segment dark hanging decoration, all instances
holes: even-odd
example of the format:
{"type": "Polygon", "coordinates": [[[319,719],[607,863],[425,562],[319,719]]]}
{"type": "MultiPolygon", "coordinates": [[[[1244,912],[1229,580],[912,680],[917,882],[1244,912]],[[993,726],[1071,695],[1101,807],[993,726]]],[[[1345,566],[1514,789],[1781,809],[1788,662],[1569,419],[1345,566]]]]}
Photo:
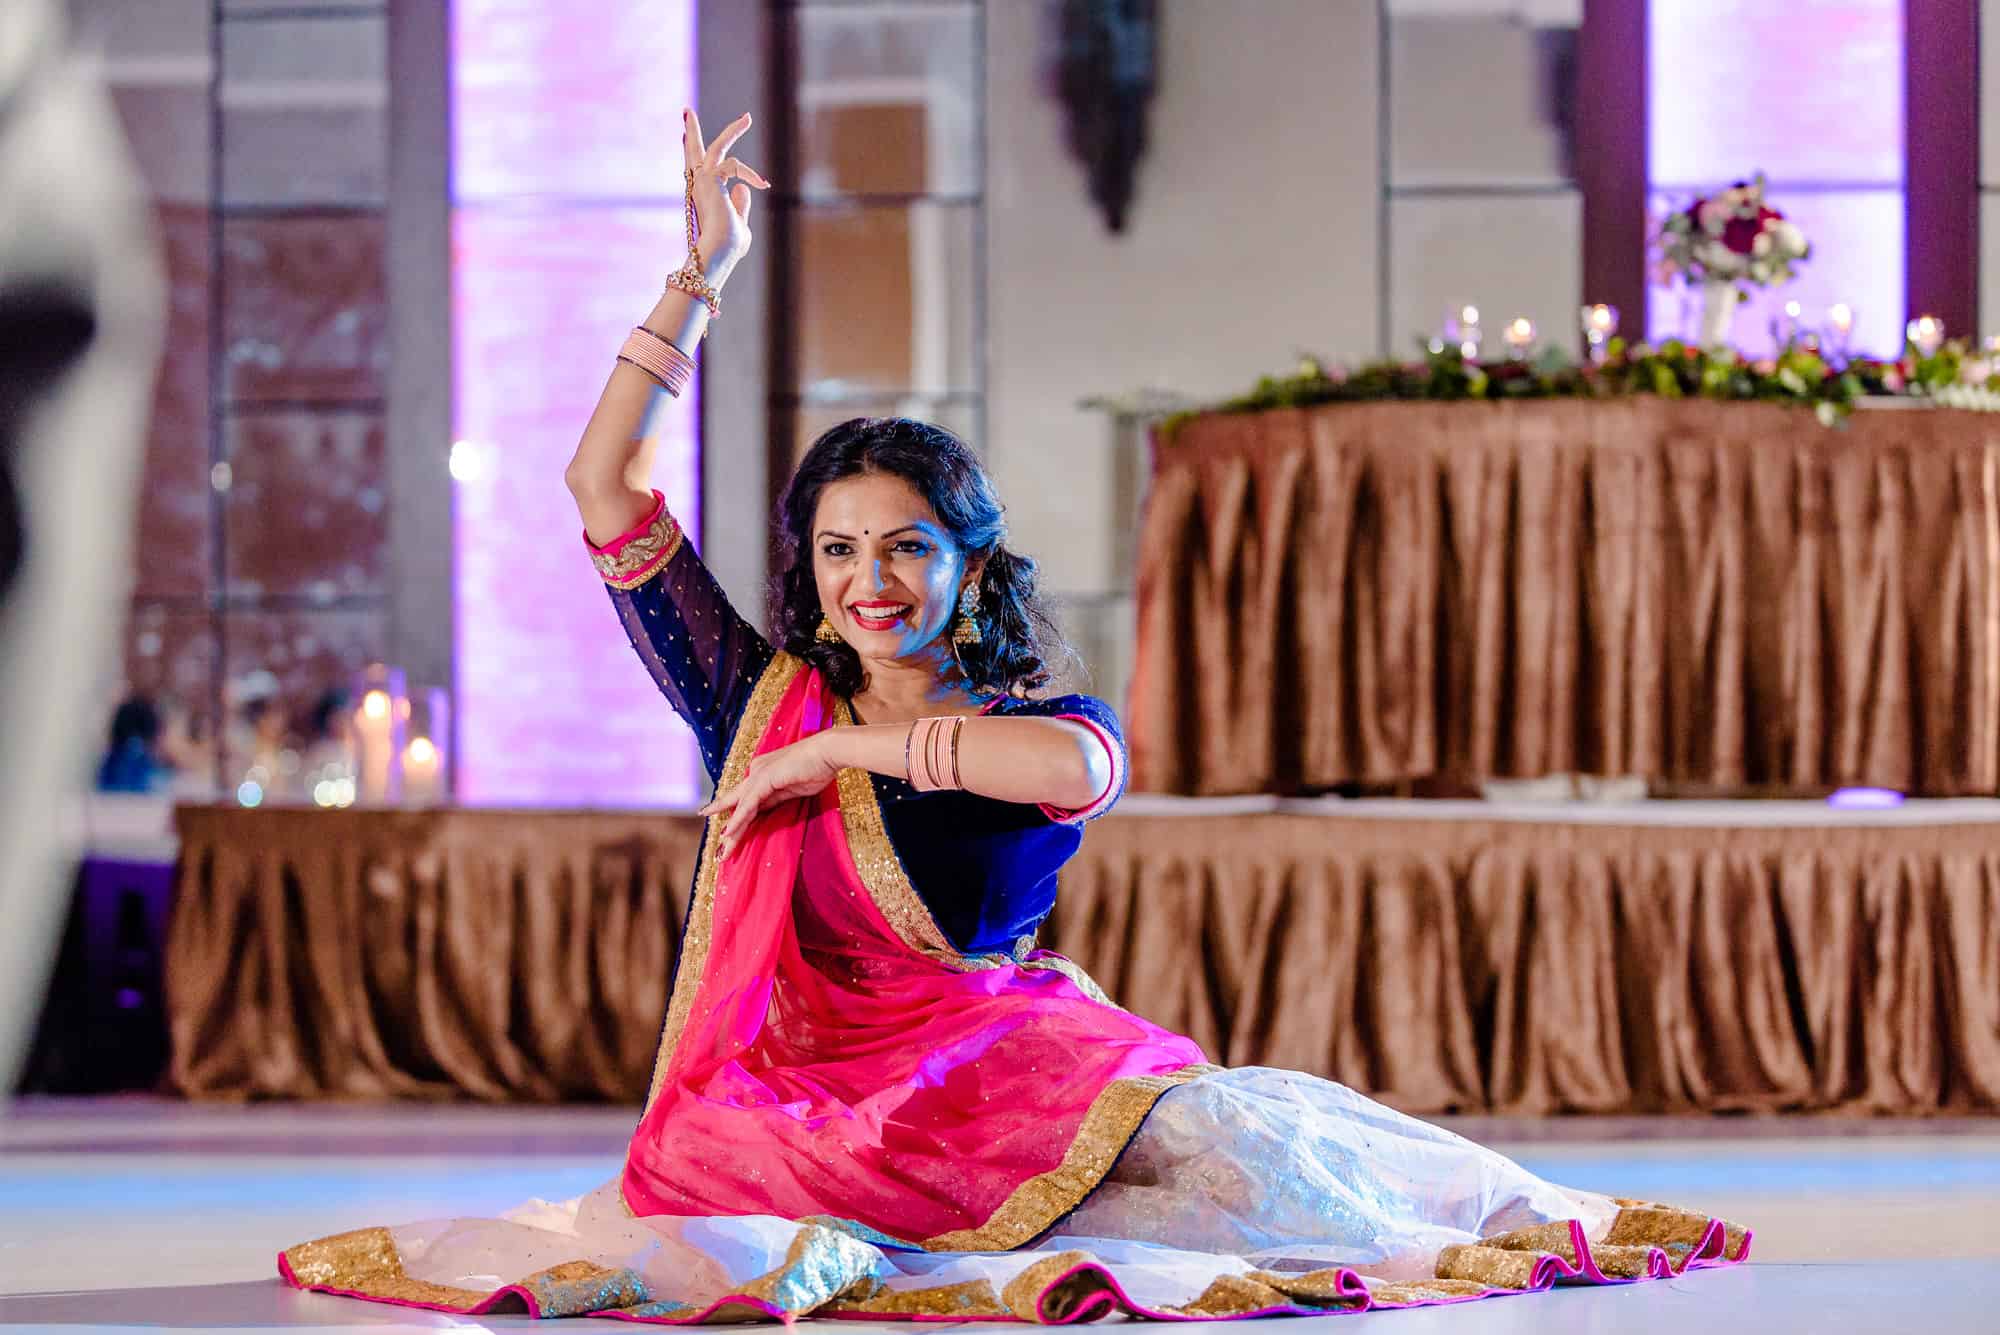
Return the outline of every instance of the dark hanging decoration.
{"type": "Polygon", "coordinates": [[[1144,150],[1147,106],[1155,86],[1158,31],[1155,0],[1061,0],[1061,28],[1057,76],[1058,92],[1067,113],[1069,147],[1086,167],[1092,199],[1101,209],[1112,233],[1122,232],[1135,189],[1137,163],[1144,150]]]}

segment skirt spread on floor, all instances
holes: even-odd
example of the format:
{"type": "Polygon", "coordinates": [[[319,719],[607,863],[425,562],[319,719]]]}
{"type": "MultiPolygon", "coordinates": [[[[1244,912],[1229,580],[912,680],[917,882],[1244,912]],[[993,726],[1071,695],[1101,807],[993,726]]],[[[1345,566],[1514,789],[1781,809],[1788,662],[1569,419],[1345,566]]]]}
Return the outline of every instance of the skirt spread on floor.
{"type": "MultiPolygon", "coordinates": [[[[1073,963],[1046,951],[968,957],[950,946],[899,866],[867,775],[847,770],[824,793],[772,809],[720,860],[713,828],[702,856],[648,1099],[619,1174],[589,1195],[560,1203],[532,1201],[496,1219],[458,1218],[359,1230],[289,1247],[278,1258],[282,1277],[300,1288],[444,1311],[602,1317],[673,1324],[824,1316],[1063,1323],[1116,1313],[1163,1319],[1209,1319],[1431,1305],[1578,1283],[1642,1281],[1745,1260],[1750,1232],[1703,1214],[1561,1188],[1478,1145],[1306,1073],[1209,1066],[1196,1044],[1116,1007],[1073,963]]],[[[725,785],[740,780],[752,757],[852,719],[814,671],[781,654],[759,681],[725,768],[725,785]]]]}

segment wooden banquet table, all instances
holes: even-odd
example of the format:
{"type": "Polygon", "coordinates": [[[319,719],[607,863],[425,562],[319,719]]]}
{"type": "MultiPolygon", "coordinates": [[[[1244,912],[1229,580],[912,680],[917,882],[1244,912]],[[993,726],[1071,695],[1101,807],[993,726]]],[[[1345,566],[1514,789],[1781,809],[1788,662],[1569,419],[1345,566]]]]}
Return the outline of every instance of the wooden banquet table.
{"type": "MultiPolygon", "coordinates": [[[[1068,953],[1124,1005],[1196,1040],[1216,1062],[1272,1065],[1330,1076],[1411,1111],[2000,1110],[2000,802],[1928,804],[1828,821],[1812,804],[1655,804],[1561,818],[1470,804],[1213,802],[1132,799],[1093,827],[1064,879],[1041,945],[1068,953]]],[[[165,963],[171,1087],[191,1097],[577,1099],[638,1101],[646,1088],[683,920],[700,822],[663,812],[317,811],[197,807],[178,810],[181,855],[165,963]]]]}
{"type": "Polygon", "coordinates": [[[2000,792],[2000,417],[1941,410],[1861,411],[1834,429],[1790,406],[1644,398],[1603,401],[1354,404],[1194,418],[1158,444],[1138,556],[1138,630],[1128,723],[1135,790],[1190,794],[1297,793],[1443,777],[1461,783],[1562,773],[1640,776],[1656,784],[1721,791],[1872,785],[1937,796],[2000,792]]]}

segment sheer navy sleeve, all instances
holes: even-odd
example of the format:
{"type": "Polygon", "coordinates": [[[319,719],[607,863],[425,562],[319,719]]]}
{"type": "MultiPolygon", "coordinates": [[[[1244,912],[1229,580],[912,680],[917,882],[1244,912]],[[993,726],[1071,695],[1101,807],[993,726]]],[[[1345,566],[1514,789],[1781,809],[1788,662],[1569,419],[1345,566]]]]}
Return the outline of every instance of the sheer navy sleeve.
{"type": "Polygon", "coordinates": [[[655,491],[655,509],[637,527],[603,547],[590,546],[592,556],[635,651],[664,696],[695,733],[710,779],[718,780],[732,734],[758,678],[774,656],[770,644],[738,614],[665,507],[663,495],[655,491]]]}

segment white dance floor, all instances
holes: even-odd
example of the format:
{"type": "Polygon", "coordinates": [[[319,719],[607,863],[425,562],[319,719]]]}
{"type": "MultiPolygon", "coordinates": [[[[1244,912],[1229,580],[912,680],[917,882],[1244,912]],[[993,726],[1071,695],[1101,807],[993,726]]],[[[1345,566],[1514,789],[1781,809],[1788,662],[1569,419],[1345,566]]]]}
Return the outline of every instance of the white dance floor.
{"type": "MultiPolygon", "coordinates": [[[[631,1327],[431,1314],[293,1292],[276,1281],[272,1259],[282,1245],[364,1225],[503,1209],[528,1197],[579,1193],[613,1173],[635,1113],[627,1109],[292,1105],[212,1106],[143,1098],[20,1101],[0,1124],[0,1328],[57,1332],[478,1329],[623,1330],[631,1327]]],[[[1675,1202],[1740,1220],[1757,1230],[1750,1266],[1618,1289],[1576,1289],[1447,1308],[1283,1320],[1270,1329],[1413,1335],[1484,1332],[1764,1335],[1829,1330],[1993,1332],[2000,1322],[2000,1118],[1917,1121],[1798,1119],[1462,1119],[1449,1123],[1562,1182],[1675,1202]]],[[[912,1325],[827,1321],[829,1332],[910,1334],[912,1325]]]]}

